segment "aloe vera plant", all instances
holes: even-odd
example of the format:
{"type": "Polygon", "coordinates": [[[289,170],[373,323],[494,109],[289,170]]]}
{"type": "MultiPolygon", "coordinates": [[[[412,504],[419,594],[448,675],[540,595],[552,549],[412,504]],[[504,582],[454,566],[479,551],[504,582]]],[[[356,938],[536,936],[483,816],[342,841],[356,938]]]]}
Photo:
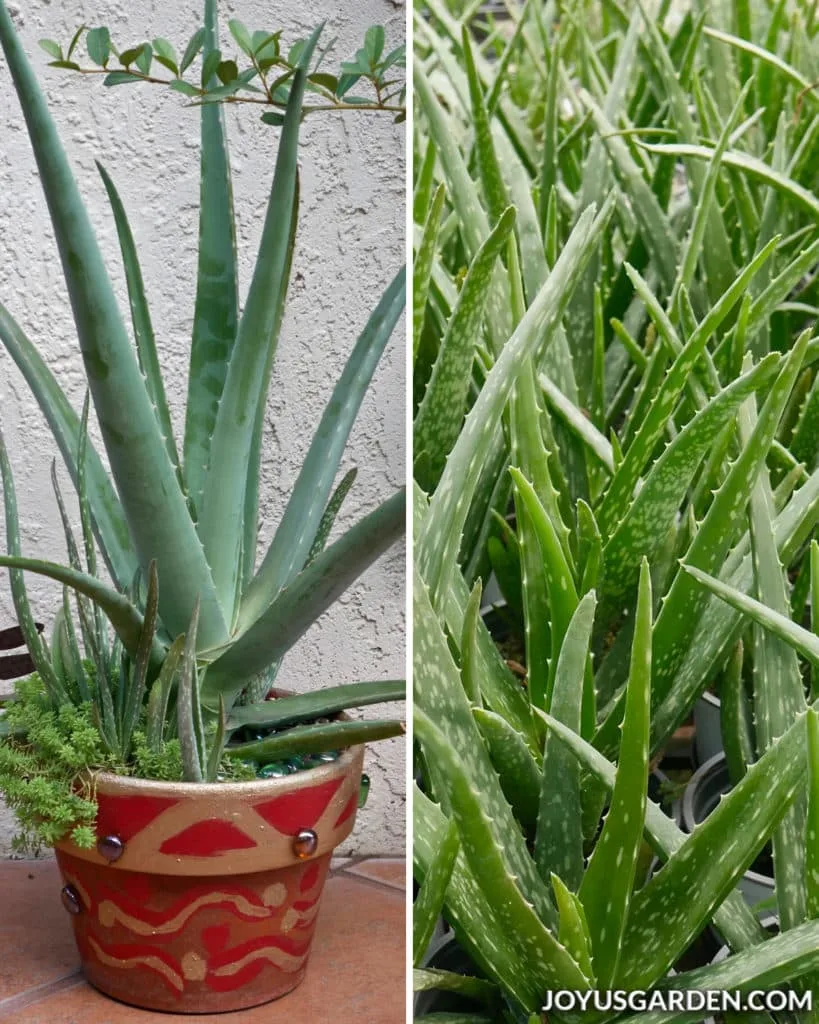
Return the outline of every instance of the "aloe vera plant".
{"type": "MultiPolygon", "coordinates": [[[[160,332],[152,321],[133,232],[111,176],[100,167],[120,245],[132,318],[124,319],[68,160],[5,1],[0,3],[0,41],[30,137],[60,254],[92,403],[111,474],[88,436],[89,401],[79,416],[36,347],[6,308],[0,306],[0,339],[39,402],[79,497],[83,538],[75,540],[54,469],[56,497],[65,526],[69,565],[27,557],[22,552],[10,457],[0,440],[7,551],[0,562],[9,572],[17,617],[37,673],[37,704],[42,714],[58,716],[67,704],[81,710],[99,733],[104,766],[132,772],[161,757],[168,743],[179,744],[182,777],[193,782],[223,777],[226,751],[234,767],[293,761],[306,768],[352,744],[400,734],[404,724],[396,720],[343,721],[343,710],[403,697],[402,681],[365,682],[297,696],[269,697],[281,659],[306,630],[404,531],[405,492],[400,490],[336,539],[330,539],[336,516],[356,477],[351,470],[334,489],[348,437],[377,365],[402,314],[405,298],[404,271],[398,271],[361,331],[326,406],[272,541],[257,564],[260,476],[265,409],[287,292],[299,218],[299,134],[307,97],[333,97],[324,107],[345,111],[357,106],[351,87],[368,83],[377,91],[373,106],[394,111],[403,86],[394,77],[404,58],[401,46],[387,55],[383,28],[374,26],[356,60],[333,83],[320,71],[322,25],[284,54],[278,32],[254,40],[239,21],[230,30],[255,71],[241,78],[242,89],[258,77],[275,112],[264,119],[278,128],[275,167],[259,248],[245,299],[240,302],[229,154],[223,105],[236,93],[223,80],[237,81],[219,54],[216,0],[206,0],[203,24],[180,61],[162,38],[135,54],[116,51],[107,30],[92,29],[85,40],[91,62],[104,69],[115,56],[124,66],[109,84],[149,78],[151,54],[172,74],[176,92],[190,93],[181,86],[183,70],[201,62],[201,160],[199,249],[184,438],[173,436],[158,354],[160,332]],[[37,573],[62,583],[64,598],[49,640],[35,626],[25,585],[26,573],[37,573]],[[277,67],[286,81],[272,82],[277,67]]],[[[24,713],[13,703],[0,727],[9,742],[25,747],[24,713]]],[[[59,67],[76,60],[80,29],[67,52],[51,53],[59,67]]]]}
{"type": "Polygon", "coordinates": [[[815,431],[819,241],[815,195],[819,122],[814,104],[816,18],[798,4],[788,19],[762,5],[742,3],[684,9],[677,20],[636,3],[595,9],[509,0],[504,19],[449,0],[425,0],[415,10],[415,434],[425,450],[416,462],[414,671],[423,789],[415,794],[416,863],[426,935],[430,908],[442,907],[461,945],[495,990],[480,997],[475,1019],[526,1020],[548,988],[671,986],[666,973],[711,921],[731,947],[730,967],[679,975],[681,988],[772,977],[815,988],[809,877],[807,712],[815,647],[806,629],[819,576],[813,539],[819,514],[815,431]],[[689,838],[644,795],[647,772],[707,687],[722,681],[728,693],[738,776],[731,795],[689,838]],[[773,843],[781,940],[768,940],[733,885],[768,841],[773,843]],[[647,882],[633,867],[642,842],[667,865],[647,882]],[[488,584],[499,584],[504,599],[492,617],[478,614],[488,584]],[[470,282],[481,274],[480,306],[470,301],[470,282]],[[761,790],[779,793],[777,809],[761,790]]]}

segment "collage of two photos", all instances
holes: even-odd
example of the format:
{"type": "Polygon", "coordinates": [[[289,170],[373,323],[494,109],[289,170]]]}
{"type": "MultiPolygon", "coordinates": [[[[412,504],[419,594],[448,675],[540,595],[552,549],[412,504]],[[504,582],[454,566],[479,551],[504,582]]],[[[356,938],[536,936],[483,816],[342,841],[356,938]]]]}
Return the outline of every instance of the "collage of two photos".
{"type": "Polygon", "coordinates": [[[815,1023],[819,1001],[819,12],[814,0],[366,0],[353,4],[199,0],[181,5],[0,0],[0,247],[0,570],[0,1020],[65,1024],[197,1020],[389,1024],[815,1023]]]}

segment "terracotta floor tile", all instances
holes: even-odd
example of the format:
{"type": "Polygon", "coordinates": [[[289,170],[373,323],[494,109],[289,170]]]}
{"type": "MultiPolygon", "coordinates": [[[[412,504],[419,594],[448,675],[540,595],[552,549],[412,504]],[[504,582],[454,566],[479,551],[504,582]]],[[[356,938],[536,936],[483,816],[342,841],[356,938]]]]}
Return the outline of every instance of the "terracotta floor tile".
{"type": "Polygon", "coordinates": [[[60,900],[61,885],[54,861],[0,861],[0,900],[2,904],[0,915],[0,1003],[24,990],[53,982],[78,970],[79,961],[67,917],[60,900]]]}
{"type": "Polygon", "coordinates": [[[406,862],[402,859],[395,859],[377,858],[363,861],[347,869],[347,873],[359,875],[366,878],[383,883],[404,891],[406,883],[406,862]]]}
{"type": "MultiPolygon", "coordinates": [[[[295,1024],[401,1024],[404,1020],[405,910],[403,896],[342,874],[329,880],[324,895],[307,976],[299,989],[277,1002],[251,1010],[214,1016],[155,1014],[118,1004],[94,991],[85,982],[42,997],[31,1005],[0,1006],[0,1021],[18,1024],[153,1024],[223,1024],[295,1024]]],[[[4,958],[14,960],[18,974],[30,984],[31,970],[19,974],[39,942],[41,964],[52,967],[51,978],[77,961],[68,960],[62,947],[72,942],[68,923],[51,884],[47,900],[37,896],[38,911],[52,901],[57,909],[50,918],[47,931],[32,927],[38,918],[21,881],[12,886],[8,878],[6,888],[24,890],[14,898],[27,953],[17,956],[15,944],[2,933],[4,958]]],[[[56,872],[50,864],[48,868],[56,880],[56,872]]],[[[28,986],[17,984],[16,991],[28,986]]],[[[46,972],[39,977],[49,980],[46,972]]]]}

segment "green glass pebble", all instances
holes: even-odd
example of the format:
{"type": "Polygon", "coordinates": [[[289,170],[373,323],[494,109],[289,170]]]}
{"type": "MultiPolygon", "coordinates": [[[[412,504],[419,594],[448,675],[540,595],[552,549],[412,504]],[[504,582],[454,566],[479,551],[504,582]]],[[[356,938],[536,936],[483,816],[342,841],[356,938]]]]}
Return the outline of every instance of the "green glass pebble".
{"type": "Polygon", "coordinates": [[[338,751],[324,751],[318,755],[324,763],[329,763],[337,760],[340,755],[338,751]]]}
{"type": "Polygon", "coordinates": [[[358,807],[363,808],[367,801],[370,789],[371,780],[367,774],[362,774],[359,792],[358,807]]]}
{"type": "Polygon", "coordinates": [[[289,768],[284,764],[278,762],[274,762],[263,766],[258,771],[258,777],[263,778],[274,778],[283,777],[289,774],[289,768]]]}
{"type": "Polygon", "coordinates": [[[302,762],[300,758],[296,757],[291,757],[286,760],[286,764],[290,773],[292,774],[302,770],[302,762]]]}
{"type": "Polygon", "coordinates": [[[325,763],[319,755],[311,755],[303,760],[303,767],[306,769],[311,769],[320,766],[325,763]]]}

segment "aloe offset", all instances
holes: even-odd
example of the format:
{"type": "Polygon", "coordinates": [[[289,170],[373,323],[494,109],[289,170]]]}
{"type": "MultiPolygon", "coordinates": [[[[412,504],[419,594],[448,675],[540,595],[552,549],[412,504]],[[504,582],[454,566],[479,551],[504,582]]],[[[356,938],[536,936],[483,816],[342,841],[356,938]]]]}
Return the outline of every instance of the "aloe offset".
{"type": "MultiPolygon", "coordinates": [[[[43,713],[58,715],[63,705],[89,706],[110,765],[133,772],[135,756],[178,750],[183,777],[195,783],[274,756],[272,749],[234,738],[238,753],[222,759],[237,730],[292,729],[277,734],[275,757],[315,754],[403,731],[400,721],[342,722],[334,718],[347,707],[401,698],[404,683],[389,681],[277,700],[273,723],[267,700],[281,658],[315,620],[404,532],[404,493],[399,492],[327,546],[336,515],[356,476],[353,470],[333,490],[346,443],[370,381],[405,305],[404,271],[397,272],[362,332],[321,418],[278,530],[256,572],[259,478],[264,412],[285,302],[298,221],[298,150],[305,95],[334,97],[317,109],[357,107],[351,86],[369,83],[379,94],[371,106],[400,114],[401,81],[387,81],[403,63],[403,47],[386,54],[383,27],[370,29],[363,49],[336,77],[318,72],[320,27],[285,54],[275,32],[254,39],[238,21],[230,29],[252,67],[228,90],[223,77],[235,81],[218,48],[216,2],[206,0],[204,23],[179,59],[166,39],[120,54],[103,28],[85,32],[88,55],[101,71],[116,57],[124,66],[106,84],[149,80],[151,54],[172,74],[173,91],[182,92],[182,73],[201,57],[201,193],[198,265],[184,442],[174,439],[139,258],[123,204],[109,175],[100,167],[117,229],[130,301],[132,338],[120,310],[66,155],[5,3],[0,3],[0,40],[24,114],[57,240],[93,405],[111,469],[110,477],[87,435],[88,404],[82,417],[73,410],[54,376],[8,310],[0,307],[0,340],[19,367],[47,419],[81,501],[82,543],[75,542],[54,475],[68,545],[69,567],[22,557],[10,461],[0,442],[8,553],[0,562],[9,569],[15,608],[44,693],[43,713]],[[263,119],[280,127],[276,163],[259,251],[246,300],[240,313],[230,167],[222,104],[241,90],[253,92],[255,78],[278,113],[263,119]],[[23,580],[29,570],[61,582],[65,596],[50,644],[35,629],[23,580]],[[97,551],[102,554],[111,584],[98,578],[97,551]],[[286,79],[274,87],[268,76],[278,73],[286,79]]],[[[76,71],[82,28],[66,53],[46,46],[57,64],[76,71]]],[[[0,724],[19,746],[21,728],[0,724]]]]}
{"type": "MultiPolygon", "coordinates": [[[[656,14],[639,3],[582,11],[533,0],[505,4],[511,25],[474,5],[427,0],[415,9],[416,187],[415,431],[427,444],[415,473],[415,686],[423,778],[415,797],[415,859],[424,936],[438,907],[491,990],[439,976],[440,986],[473,999],[475,1019],[519,1021],[538,1011],[547,988],[747,987],[769,977],[815,988],[811,818],[816,808],[803,794],[816,769],[809,748],[816,648],[806,622],[815,620],[818,502],[816,408],[819,227],[815,202],[817,144],[815,18],[799,5],[789,20],[757,3],[656,14]],[[731,794],[689,838],[644,794],[648,772],[705,689],[716,683],[729,695],[726,723],[738,779],[731,794]],[[484,293],[480,333],[471,335],[469,380],[443,385],[467,283],[514,210],[514,223],[484,293]],[[781,939],[769,940],[734,886],[766,842],[773,842],[781,939]],[[666,976],[712,921],[733,951],[726,965],[666,976]],[[477,614],[491,575],[506,600],[492,619],[477,614]],[[665,864],[655,876],[644,876],[647,847],[665,864]],[[434,435],[428,424],[457,419],[461,430],[434,435]]],[[[418,988],[435,988],[435,972],[420,972],[418,988]]]]}

